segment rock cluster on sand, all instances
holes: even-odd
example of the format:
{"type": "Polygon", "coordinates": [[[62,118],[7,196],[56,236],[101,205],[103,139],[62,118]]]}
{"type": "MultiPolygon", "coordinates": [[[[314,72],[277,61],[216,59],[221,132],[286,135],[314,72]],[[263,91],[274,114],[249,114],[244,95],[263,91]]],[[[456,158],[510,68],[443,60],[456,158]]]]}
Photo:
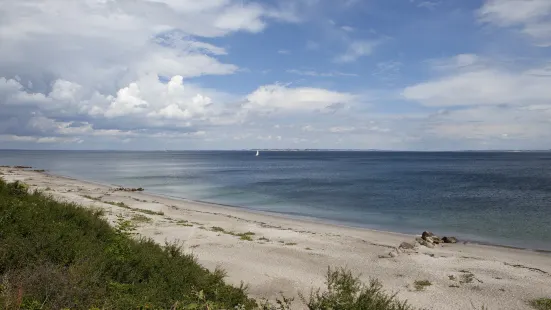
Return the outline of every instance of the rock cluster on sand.
{"type": "Polygon", "coordinates": [[[435,235],[431,232],[424,231],[421,236],[421,237],[416,238],[416,241],[420,244],[427,247],[432,248],[436,245],[443,243],[457,243],[457,239],[454,237],[446,237],[441,238],[435,235]]]}
{"type": "Polygon", "coordinates": [[[140,187],[141,188],[130,188],[118,187],[120,188],[116,188],[115,191],[122,191],[129,192],[144,191],[144,189],[140,187]]]}
{"type": "Polygon", "coordinates": [[[457,243],[457,239],[454,237],[445,237],[447,236],[441,238],[433,234],[432,232],[424,231],[421,236],[416,238],[414,243],[407,242],[403,242],[397,247],[392,249],[392,251],[385,255],[380,255],[379,258],[394,258],[403,253],[412,253],[416,252],[418,246],[421,245],[429,248],[433,248],[437,245],[443,243],[457,243]]]}

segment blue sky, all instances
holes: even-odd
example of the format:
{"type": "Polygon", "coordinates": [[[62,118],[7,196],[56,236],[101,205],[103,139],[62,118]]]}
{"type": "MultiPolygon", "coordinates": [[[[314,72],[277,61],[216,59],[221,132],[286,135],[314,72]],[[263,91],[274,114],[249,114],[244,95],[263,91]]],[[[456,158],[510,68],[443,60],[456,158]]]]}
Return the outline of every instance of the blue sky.
{"type": "Polygon", "coordinates": [[[225,149],[258,148],[341,148],[407,150],[522,149],[551,149],[551,2],[547,0],[388,0],[277,0],[265,1],[237,0],[89,0],[71,3],[61,0],[50,0],[47,4],[29,0],[6,0],[0,11],[0,148],[61,149],[225,149]]]}

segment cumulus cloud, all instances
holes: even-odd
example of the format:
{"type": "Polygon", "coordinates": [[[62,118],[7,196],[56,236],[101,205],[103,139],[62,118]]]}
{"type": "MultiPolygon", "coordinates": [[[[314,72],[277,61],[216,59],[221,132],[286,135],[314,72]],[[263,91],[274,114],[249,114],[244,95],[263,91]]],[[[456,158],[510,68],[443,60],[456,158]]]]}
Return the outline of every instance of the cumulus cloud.
{"type": "Polygon", "coordinates": [[[13,141],[43,142],[47,134],[60,139],[48,139],[50,143],[79,141],[71,136],[140,136],[161,137],[188,136],[192,133],[205,132],[198,127],[222,123],[225,108],[214,101],[231,101],[234,96],[187,83],[185,79],[206,75],[226,75],[236,73],[239,69],[236,65],[223,63],[216,57],[228,54],[227,49],[202,40],[222,36],[237,32],[257,33],[264,30],[270,21],[293,22],[299,21],[294,7],[282,5],[270,6],[256,2],[244,2],[236,0],[212,0],[202,1],[180,0],[151,0],[73,1],[53,0],[46,3],[12,0],[5,0],[0,7],[0,87],[0,135],[13,141]]]}
{"type": "Polygon", "coordinates": [[[483,6],[477,12],[479,19],[483,22],[502,27],[518,27],[522,33],[532,38],[537,45],[546,46],[551,46],[551,2],[547,0],[487,0],[483,6]]]}
{"type": "Polygon", "coordinates": [[[334,104],[351,102],[356,99],[353,94],[337,92],[319,88],[312,88],[304,87],[294,88],[279,84],[260,86],[259,88],[247,96],[244,107],[248,109],[258,109],[263,110],[265,109],[299,111],[309,111],[322,110],[327,108],[334,104]]]}

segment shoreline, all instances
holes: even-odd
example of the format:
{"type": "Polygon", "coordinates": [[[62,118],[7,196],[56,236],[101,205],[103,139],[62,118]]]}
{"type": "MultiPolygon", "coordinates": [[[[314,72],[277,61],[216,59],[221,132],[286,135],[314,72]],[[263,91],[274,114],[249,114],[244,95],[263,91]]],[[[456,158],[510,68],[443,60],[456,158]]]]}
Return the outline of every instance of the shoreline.
{"type": "Polygon", "coordinates": [[[139,234],[162,244],[166,242],[180,242],[186,252],[194,254],[200,264],[211,270],[221,266],[228,274],[227,282],[238,286],[242,281],[250,286],[249,292],[252,297],[274,299],[282,292],[289,297],[297,297],[298,292],[308,293],[311,289],[324,287],[324,277],[327,267],[346,267],[367,282],[371,278],[379,279],[387,291],[394,293],[402,300],[407,300],[414,306],[436,309],[468,309],[473,304],[478,307],[484,305],[491,309],[531,309],[528,300],[551,297],[551,261],[549,254],[531,250],[471,243],[446,244],[433,248],[417,245],[412,249],[399,248],[402,242],[415,244],[414,236],[410,235],[294,218],[283,215],[237,207],[165,196],[147,192],[135,192],[117,191],[112,184],[104,184],[29,170],[2,167],[0,171],[6,181],[19,180],[50,195],[55,199],[76,203],[85,207],[104,209],[108,221],[113,224],[118,215],[135,222],[139,234]],[[432,284],[421,290],[416,289],[414,281],[427,280],[432,284]]]}
{"type": "MultiPolygon", "coordinates": [[[[149,191],[146,187],[142,193],[150,195],[192,203],[208,205],[212,206],[238,210],[248,213],[262,215],[307,222],[315,224],[327,225],[344,228],[365,230],[375,232],[395,234],[414,238],[421,235],[389,230],[371,228],[366,226],[354,225],[344,222],[334,221],[327,219],[288,214],[281,212],[277,212],[263,211],[236,205],[226,204],[175,196],[149,191]]],[[[528,251],[547,254],[551,255],[551,250],[527,247],[523,247],[489,242],[480,241],[469,239],[461,238],[458,242],[478,245],[528,251]]],[[[95,180],[85,179],[79,179],[71,176],[61,175],[44,171],[43,174],[75,181],[80,181],[93,184],[110,187],[124,187],[124,185],[111,183],[106,183],[95,180]]]]}

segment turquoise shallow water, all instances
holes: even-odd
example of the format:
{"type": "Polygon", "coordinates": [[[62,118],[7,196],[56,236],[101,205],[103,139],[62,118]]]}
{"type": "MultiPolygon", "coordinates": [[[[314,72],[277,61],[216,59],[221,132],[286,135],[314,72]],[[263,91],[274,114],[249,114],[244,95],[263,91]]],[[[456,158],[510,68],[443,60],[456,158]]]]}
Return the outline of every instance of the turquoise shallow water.
{"type": "Polygon", "coordinates": [[[0,165],[28,165],[62,175],[127,186],[140,186],[151,192],[179,197],[233,205],[239,207],[305,217],[363,227],[408,233],[419,233],[424,230],[431,230],[438,234],[451,234],[467,240],[551,251],[551,152],[454,152],[444,153],[386,152],[263,152],[256,158],[253,152],[204,151],[194,152],[102,152],[64,151],[0,151],[0,165]]]}

